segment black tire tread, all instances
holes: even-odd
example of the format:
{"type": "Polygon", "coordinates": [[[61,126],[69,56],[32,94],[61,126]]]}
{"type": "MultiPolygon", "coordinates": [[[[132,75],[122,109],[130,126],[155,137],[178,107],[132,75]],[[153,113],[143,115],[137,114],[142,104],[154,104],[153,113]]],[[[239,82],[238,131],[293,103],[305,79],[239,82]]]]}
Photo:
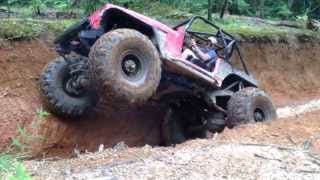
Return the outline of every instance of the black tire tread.
{"type": "Polygon", "coordinates": [[[64,59],[65,58],[59,57],[51,62],[45,67],[43,72],[40,78],[40,92],[42,101],[44,106],[51,112],[57,115],[69,118],[78,117],[95,105],[97,101],[97,97],[93,95],[93,96],[89,97],[88,95],[84,101],[87,103],[75,104],[70,104],[65,98],[67,95],[63,97],[59,94],[56,93],[57,88],[58,89],[62,91],[61,87],[58,86],[54,80],[53,76],[63,65],[64,67],[66,63],[64,59]]]}
{"type": "MultiPolygon", "coordinates": [[[[195,131],[191,132],[187,129],[190,127],[195,126],[194,121],[193,123],[189,122],[190,114],[197,113],[195,112],[186,112],[186,109],[182,107],[168,107],[167,112],[166,112],[162,126],[162,138],[164,145],[168,146],[182,143],[190,139],[201,138],[206,138],[208,134],[207,135],[207,131],[204,127],[195,131]]],[[[197,126],[201,124],[200,119],[197,120],[200,120],[196,122],[197,126]]]]}
{"type": "Polygon", "coordinates": [[[124,106],[128,104],[141,104],[145,102],[155,93],[160,82],[161,74],[161,62],[159,58],[158,52],[148,37],[137,31],[130,29],[117,29],[107,33],[98,39],[94,45],[91,49],[89,56],[90,60],[89,65],[92,75],[93,80],[98,91],[102,94],[103,98],[107,99],[110,105],[119,107],[124,106]],[[150,52],[152,52],[157,67],[159,67],[149,81],[153,81],[149,86],[148,90],[141,93],[132,94],[122,90],[123,87],[116,83],[117,82],[116,78],[117,78],[114,74],[115,72],[107,65],[105,57],[111,57],[113,49],[117,47],[118,43],[126,39],[136,39],[138,38],[145,43],[146,43],[150,52]]]}
{"type": "Polygon", "coordinates": [[[231,128],[241,124],[243,124],[255,122],[248,113],[249,112],[248,108],[250,108],[249,106],[250,102],[251,104],[252,98],[260,96],[264,97],[266,101],[269,101],[273,107],[273,109],[271,113],[272,118],[268,120],[275,119],[277,117],[274,105],[273,105],[271,100],[269,96],[263,91],[257,88],[251,87],[247,87],[235,93],[228,102],[227,125],[227,126],[231,128]]]}

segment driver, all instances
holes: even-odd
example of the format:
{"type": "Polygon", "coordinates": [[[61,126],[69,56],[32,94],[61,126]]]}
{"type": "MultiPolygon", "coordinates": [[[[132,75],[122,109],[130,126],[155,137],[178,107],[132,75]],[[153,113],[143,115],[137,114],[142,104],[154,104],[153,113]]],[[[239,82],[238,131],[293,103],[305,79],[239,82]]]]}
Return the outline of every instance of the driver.
{"type": "Polygon", "coordinates": [[[190,49],[188,48],[186,48],[182,54],[182,58],[189,60],[194,63],[207,70],[211,70],[216,61],[218,57],[216,50],[218,47],[218,42],[216,38],[214,37],[209,37],[208,39],[209,41],[205,48],[199,48],[195,40],[193,39],[191,39],[191,45],[190,49]]]}

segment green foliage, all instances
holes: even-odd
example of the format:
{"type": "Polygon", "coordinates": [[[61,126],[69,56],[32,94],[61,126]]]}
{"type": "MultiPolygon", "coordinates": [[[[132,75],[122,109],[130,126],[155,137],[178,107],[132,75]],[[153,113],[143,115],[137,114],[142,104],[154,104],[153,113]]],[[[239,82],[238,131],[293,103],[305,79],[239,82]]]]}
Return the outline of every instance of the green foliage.
{"type": "Polygon", "coordinates": [[[41,33],[42,29],[42,28],[41,24],[26,20],[5,19],[0,21],[0,37],[4,39],[10,40],[15,39],[30,39],[34,37],[36,37],[41,33]]]}
{"type": "Polygon", "coordinates": [[[31,177],[22,163],[17,163],[15,169],[14,173],[10,175],[8,179],[11,180],[29,180],[33,179],[31,177]]]}
{"type": "Polygon", "coordinates": [[[39,14],[41,13],[41,9],[45,8],[46,6],[45,2],[42,0],[31,0],[30,2],[30,6],[33,11],[35,14],[39,14]]]}
{"type": "MultiPolygon", "coordinates": [[[[28,150],[27,152],[28,145],[27,145],[21,142],[27,142],[35,138],[36,137],[32,135],[27,133],[24,128],[20,127],[22,126],[17,126],[17,131],[19,135],[17,138],[13,138],[10,145],[8,146],[4,152],[0,153],[0,179],[13,180],[30,180],[32,179],[30,175],[27,171],[25,167],[22,163],[21,160],[28,156],[28,150]]],[[[42,121],[49,116],[49,113],[44,110],[43,108],[39,108],[36,112],[37,116],[34,120],[34,122],[37,121],[42,121]]]]}
{"type": "Polygon", "coordinates": [[[37,114],[38,118],[42,119],[46,118],[51,114],[46,111],[41,107],[42,108],[37,109],[37,114]]]}
{"type": "Polygon", "coordinates": [[[66,9],[70,7],[70,2],[72,1],[68,0],[70,1],[62,0],[46,0],[45,3],[47,7],[51,7],[59,9],[66,9]]]}
{"type": "Polygon", "coordinates": [[[236,14],[247,15],[249,14],[250,8],[251,8],[249,3],[248,3],[244,0],[235,0],[231,2],[231,7],[230,7],[232,12],[236,14]]]}
{"type": "MultiPolygon", "coordinates": [[[[31,180],[31,177],[24,166],[20,161],[26,154],[23,149],[27,146],[26,145],[22,144],[20,140],[17,139],[13,139],[11,143],[7,148],[7,150],[2,153],[0,153],[0,179],[17,180],[31,180]],[[18,149],[18,151],[15,150],[18,149]]],[[[23,129],[19,127],[18,127],[17,131],[18,130],[20,134],[20,135],[27,136],[23,129]]]]}
{"type": "Polygon", "coordinates": [[[88,15],[103,5],[103,2],[99,0],[83,0],[82,2],[82,6],[84,9],[86,14],[88,15]]]}
{"type": "Polygon", "coordinates": [[[9,18],[11,19],[6,19],[0,20],[0,38],[8,40],[30,39],[32,39],[38,37],[42,33],[48,32],[48,30],[53,33],[57,34],[63,32],[66,28],[70,27],[73,23],[77,22],[79,20],[55,20],[51,21],[47,20],[41,21],[42,20],[24,19],[17,19],[9,18]]]}
{"type": "Polygon", "coordinates": [[[27,171],[23,164],[18,160],[19,158],[19,156],[13,155],[9,153],[4,153],[0,154],[0,179],[17,180],[30,180],[32,179],[30,175],[27,171]]]}
{"type": "MultiPolygon", "coordinates": [[[[311,16],[317,18],[320,14],[320,1],[312,0],[306,0],[302,1],[298,0],[286,1],[288,0],[228,0],[229,4],[227,8],[230,14],[260,16],[264,18],[277,19],[293,19],[305,22],[311,16]]],[[[200,0],[196,1],[192,0],[133,0],[109,0],[108,2],[120,5],[128,2],[129,8],[172,25],[186,18],[196,15],[207,16],[208,0],[200,0]]],[[[42,33],[52,32],[56,34],[63,32],[67,28],[78,20],[49,20],[19,19],[4,19],[0,21],[0,38],[5,39],[30,39],[38,37],[42,33]]],[[[213,4],[214,21],[220,23],[224,27],[238,34],[248,34],[256,36],[275,33],[276,34],[283,34],[281,29],[276,28],[276,30],[258,27],[254,27],[253,25],[232,19],[232,16],[222,20],[217,17],[225,0],[211,0],[213,4]]],[[[34,2],[34,7],[43,4],[43,8],[52,8],[68,10],[69,7],[80,7],[84,9],[89,13],[97,8],[102,6],[107,1],[99,0],[93,1],[89,0],[35,0],[31,1],[23,0],[17,4],[25,4],[30,7],[34,2]]],[[[47,116],[40,111],[37,115],[41,116],[47,116]]],[[[16,7],[17,5],[15,0],[11,0],[16,7]]],[[[30,14],[31,11],[26,11],[25,14],[30,14]]],[[[19,12],[24,12],[23,9],[19,12]]]]}
{"type": "Polygon", "coordinates": [[[186,14],[194,13],[200,15],[206,15],[208,9],[209,1],[211,1],[213,13],[220,13],[222,9],[224,2],[228,2],[227,11],[233,14],[257,16],[264,18],[274,18],[289,19],[301,16],[307,15],[311,17],[320,19],[320,0],[241,0],[167,0],[0,0],[0,5],[8,6],[9,8],[16,7],[27,7],[31,8],[34,14],[41,14],[46,8],[51,8],[68,11],[72,8],[79,8],[83,9],[86,15],[91,13],[104,4],[109,2],[114,4],[121,5],[127,4],[132,9],[148,12],[148,14],[155,14],[158,12],[162,14],[157,14],[158,16],[172,14],[173,17],[189,17],[186,14]],[[163,14],[163,8],[168,7],[167,11],[163,14]],[[158,10],[155,6],[156,6],[160,9],[158,10]]]}

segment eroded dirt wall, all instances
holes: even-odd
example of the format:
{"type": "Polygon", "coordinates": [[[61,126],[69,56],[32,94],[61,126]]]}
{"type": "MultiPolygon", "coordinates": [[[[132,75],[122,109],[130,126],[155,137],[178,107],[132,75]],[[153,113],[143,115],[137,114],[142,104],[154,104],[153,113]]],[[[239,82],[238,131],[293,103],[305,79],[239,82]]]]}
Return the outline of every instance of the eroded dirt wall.
{"type": "Polygon", "coordinates": [[[36,110],[41,107],[38,97],[38,82],[39,75],[42,69],[49,60],[55,57],[55,55],[49,46],[46,45],[45,42],[39,41],[26,41],[22,42],[6,43],[0,47],[0,149],[6,147],[12,139],[18,137],[18,126],[23,127],[29,126],[35,119],[36,110]]]}
{"type": "MultiPolygon", "coordinates": [[[[43,40],[16,42],[0,48],[0,149],[6,147],[13,138],[20,137],[16,127],[20,126],[28,132],[33,132],[34,137],[24,141],[32,144],[34,152],[39,152],[53,154],[65,154],[65,152],[72,152],[74,148],[84,151],[86,150],[95,151],[101,143],[108,147],[122,141],[131,146],[137,146],[146,144],[155,145],[159,144],[160,138],[160,124],[163,114],[161,109],[152,106],[124,111],[116,111],[105,106],[106,102],[99,105],[95,112],[82,119],[75,121],[64,120],[51,116],[45,120],[40,120],[36,112],[41,106],[38,89],[38,78],[44,66],[56,56],[52,47],[48,45],[43,40]]],[[[313,43],[304,43],[296,45],[292,45],[277,43],[259,43],[244,43],[241,45],[244,55],[248,61],[249,67],[260,81],[263,88],[269,92],[277,105],[283,105],[303,101],[316,96],[320,96],[320,82],[319,78],[320,74],[320,45],[313,43]]]]}
{"type": "Polygon", "coordinates": [[[255,43],[243,43],[241,46],[242,51],[249,64],[249,68],[259,81],[261,86],[271,95],[278,106],[290,104],[314,97],[320,97],[320,43],[314,43],[289,44],[285,43],[255,43]]]}

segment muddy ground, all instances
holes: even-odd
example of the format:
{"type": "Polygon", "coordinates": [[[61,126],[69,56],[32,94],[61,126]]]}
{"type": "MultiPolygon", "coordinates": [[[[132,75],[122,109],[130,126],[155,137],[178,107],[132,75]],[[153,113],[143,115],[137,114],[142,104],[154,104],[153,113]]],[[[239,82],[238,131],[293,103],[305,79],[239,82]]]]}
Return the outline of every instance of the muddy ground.
{"type": "MultiPolygon", "coordinates": [[[[81,151],[95,151],[101,143],[110,148],[122,140],[130,146],[158,145],[160,141],[160,125],[163,115],[162,110],[152,106],[120,112],[116,112],[106,106],[107,102],[100,104],[95,112],[82,119],[74,121],[59,119],[58,117],[50,116],[44,120],[37,115],[37,111],[42,107],[38,90],[38,80],[43,67],[56,56],[49,40],[27,41],[8,43],[0,47],[0,149],[6,147],[13,138],[19,138],[30,146],[34,154],[49,156],[54,155],[70,156],[75,148],[81,151]],[[22,127],[32,137],[26,138],[21,138],[21,132],[17,132],[17,127],[22,127]]],[[[320,95],[320,47],[320,43],[301,43],[297,44],[262,42],[252,42],[250,43],[242,43],[242,50],[249,63],[249,67],[260,81],[263,89],[269,93],[277,106],[291,105],[303,103],[320,95]]],[[[242,130],[225,130],[223,137],[227,138],[240,136],[243,140],[260,137],[264,140],[271,140],[278,139],[282,141],[287,141],[287,132],[294,142],[299,143],[318,131],[319,124],[313,120],[302,123],[289,120],[285,120],[278,123],[267,124],[263,126],[256,125],[240,128],[242,130]]]]}

